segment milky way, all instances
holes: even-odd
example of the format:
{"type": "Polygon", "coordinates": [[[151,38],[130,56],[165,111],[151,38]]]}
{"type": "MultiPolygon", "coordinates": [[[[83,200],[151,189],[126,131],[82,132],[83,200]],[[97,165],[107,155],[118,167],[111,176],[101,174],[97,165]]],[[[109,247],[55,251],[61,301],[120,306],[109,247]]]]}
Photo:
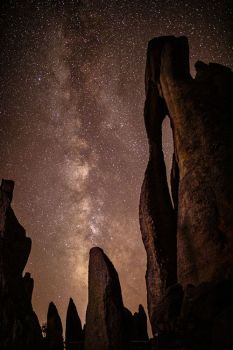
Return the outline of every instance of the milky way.
{"type": "MultiPolygon", "coordinates": [[[[45,320],[49,301],[53,300],[64,320],[69,297],[73,297],[83,321],[87,302],[87,274],[89,249],[96,245],[103,248],[115,265],[120,277],[125,305],[134,312],[140,302],[146,306],[146,293],[144,277],[146,269],[146,256],[141,240],[138,219],[138,206],[140,190],[148,157],[148,149],[143,120],[144,86],[144,72],[147,42],[153,37],[163,35],[185,35],[189,37],[192,68],[197,59],[217,62],[232,67],[233,55],[232,32],[232,9],[229,1],[127,1],[108,0],[102,1],[12,1],[1,3],[1,70],[0,177],[15,179],[16,185],[13,206],[17,216],[31,238],[33,246],[26,270],[31,272],[35,281],[33,305],[41,322],[45,320]]],[[[164,151],[168,169],[171,160],[172,144],[168,121],[164,126],[164,151]]]]}

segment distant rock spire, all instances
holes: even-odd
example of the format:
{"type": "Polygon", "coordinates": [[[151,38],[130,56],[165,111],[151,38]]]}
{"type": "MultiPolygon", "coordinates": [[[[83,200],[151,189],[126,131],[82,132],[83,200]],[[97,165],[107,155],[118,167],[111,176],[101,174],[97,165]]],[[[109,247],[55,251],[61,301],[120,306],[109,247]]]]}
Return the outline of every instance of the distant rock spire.
{"type": "Polygon", "coordinates": [[[88,278],[89,282],[88,289],[88,304],[86,316],[85,350],[121,350],[126,349],[127,346],[125,338],[124,323],[124,310],[119,279],[116,271],[113,265],[102,249],[96,247],[91,249],[90,253],[89,268],[89,274],[88,278]]]}
{"type": "Polygon", "coordinates": [[[147,317],[144,309],[142,305],[140,303],[138,310],[138,312],[135,312],[133,316],[133,325],[132,334],[131,336],[132,340],[141,341],[148,341],[147,324],[147,317]]]}
{"type": "Polygon", "coordinates": [[[50,350],[62,350],[64,349],[63,340],[63,330],[61,320],[56,307],[54,303],[50,302],[47,315],[47,324],[46,341],[47,349],[50,350]]]}
{"type": "Polygon", "coordinates": [[[77,310],[72,298],[70,298],[68,307],[67,311],[66,322],[66,334],[65,338],[66,344],[66,350],[77,350],[78,348],[78,342],[82,341],[83,335],[82,327],[80,318],[79,317],[77,310]]]}
{"type": "Polygon", "coordinates": [[[147,318],[146,314],[142,305],[139,305],[139,307],[138,312],[135,312],[132,316],[132,314],[125,306],[124,311],[124,329],[129,341],[137,342],[138,341],[145,341],[145,342],[149,340],[147,330],[147,318]]]}

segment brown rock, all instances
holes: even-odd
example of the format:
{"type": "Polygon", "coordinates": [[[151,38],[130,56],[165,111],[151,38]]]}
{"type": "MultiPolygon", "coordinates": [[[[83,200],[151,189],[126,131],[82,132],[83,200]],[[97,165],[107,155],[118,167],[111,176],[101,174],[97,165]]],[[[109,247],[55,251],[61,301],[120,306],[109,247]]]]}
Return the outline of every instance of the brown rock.
{"type": "Polygon", "coordinates": [[[232,94],[233,88],[233,75],[230,69],[216,64],[207,65],[201,62],[196,63],[197,74],[195,79],[191,78],[188,65],[188,43],[186,38],[171,38],[165,42],[161,54],[160,81],[162,94],[168,110],[173,130],[175,152],[179,170],[179,195],[177,236],[178,280],[184,285],[189,283],[196,284],[206,281],[232,276],[233,260],[233,226],[232,222],[233,208],[233,185],[232,181],[233,171],[233,141],[232,137],[233,127],[233,98],[232,94]]]}
{"type": "Polygon", "coordinates": [[[189,73],[189,53],[188,42],[185,37],[163,37],[152,40],[149,44],[147,54],[145,120],[150,149],[150,158],[142,190],[140,204],[140,219],[142,235],[148,258],[147,277],[148,308],[153,331],[158,337],[157,349],[173,347],[191,350],[210,349],[232,349],[232,309],[233,261],[233,162],[233,95],[233,74],[230,69],[217,64],[206,64],[197,61],[196,67],[197,73],[194,80],[189,73]],[[165,181],[165,174],[161,143],[161,123],[166,114],[170,117],[174,143],[174,153],[171,177],[172,207],[165,181]],[[174,284],[176,279],[176,266],[179,284],[174,284]]]}
{"type": "Polygon", "coordinates": [[[0,350],[29,350],[33,349],[38,350],[42,348],[42,336],[40,326],[37,318],[32,308],[31,302],[31,298],[33,287],[33,281],[27,273],[23,279],[22,274],[27,262],[31,247],[31,240],[27,237],[24,229],[19,223],[10,205],[13,196],[14,182],[7,180],[2,180],[0,191],[0,350]]]}
{"type": "Polygon", "coordinates": [[[150,152],[149,161],[141,191],[139,215],[142,237],[147,253],[147,268],[146,277],[147,291],[148,311],[153,333],[157,332],[154,327],[155,319],[156,306],[160,301],[166,289],[177,281],[176,229],[176,218],[168,188],[164,158],[162,147],[162,123],[167,113],[166,106],[160,95],[160,91],[158,82],[159,76],[159,66],[158,66],[160,58],[159,54],[165,38],[161,38],[157,40],[158,46],[158,51],[154,49],[153,45],[149,44],[147,60],[146,75],[146,98],[144,114],[150,152]]]}
{"type": "Polygon", "coordinates": [[[95,247],[90,252],[88,286],[88,304],[86,316],[85,345],[84,350],[114,350],[125,349],[126,345],[124,331],[124,309],[122,300],[121,289],[118,275],[112,263],[104,253],[102,249],[95,247]]]}

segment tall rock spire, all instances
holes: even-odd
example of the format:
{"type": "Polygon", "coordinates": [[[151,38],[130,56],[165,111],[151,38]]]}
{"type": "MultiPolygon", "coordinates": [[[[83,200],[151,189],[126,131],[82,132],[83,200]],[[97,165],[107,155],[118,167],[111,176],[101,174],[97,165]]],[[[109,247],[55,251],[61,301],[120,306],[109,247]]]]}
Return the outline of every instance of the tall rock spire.
{"type": "Polygon", "coordinates": [[[66,342],[66,349],[69,350],[77,350],[78,348],[78,342],[82,342],[83,335],[81,321],[78,314],[77,310],[72,298],[70,298],[68,307],[67,311],[66,322],[66,334],[65,338],[66,342]]]}
{"type": "Polygon", "coordinates": [[[146,276],[147,292],[148,310],[153,332],[157,332],[154,327],[156,306],[160,301],[166,289],[177,281],[177,262],[176,239],[176,218],[169,192],[167,181],[166,170],[162,146],[162,123],[166,116],[167,112],[166,105],[161,96],[159,81],[159,69],[160,55],[165,38],[156,39],[156,49],[153,41],[149,45],[148,50],[146,72],[146,99],[144,111],[144,115],[149,145],[149,160],[141,192],[139,213],[140,225],[143,240],[147,254],[147,269],[146,276]]]}
{"type": "Polygon", "coordinates": [[[98,349],[105,350],[114,350],[125,349],[126,345],[124,329],[124,309],[122,300],[121,289],[118,275],[113,265],[109,259],[104,253],[102,249],[96,247],[91,249],[89,264],[88,304],[86,316],[85,350],[94,350],[98,349]]]}
{"type": "Polygon", "coordinates": [[[148,307],[153,334],[163,334],[165,343],[175,335],[182,334],[188,343],[184,344],[187,349],[212,349],[211,344],[219,344],[217,348],[229,348],[233,343],[232,313],[233,305],[231,296],[233,285],[233,161],[233,72],[228,68],[217,64],[196,62],[196,77],[192,78],[189,69],[189,49],[187,37],[177,37],[158,37],[149,42],[147,56],[146,81],[145,123],[149,144],[150,156],[141,193],[140,204],[140,222],[143,241],[147,252],[147,285],[148,307]],[[161,124],[167,114],[170,119],[174,144],[174,152],[171,179],[172,201],[169,195],[161,142],[161,124]],[[227,328],[229,334],[224,333],[227,328]]]}
{"type": "Polygon", "coordinates": [[[50,350],[62,350],[64,349],[63,340],[63,330],[61,320],[56,307],[54,303],[50,302],[47,315],[47,324],[46,341],[47,349],[50,350]]]}

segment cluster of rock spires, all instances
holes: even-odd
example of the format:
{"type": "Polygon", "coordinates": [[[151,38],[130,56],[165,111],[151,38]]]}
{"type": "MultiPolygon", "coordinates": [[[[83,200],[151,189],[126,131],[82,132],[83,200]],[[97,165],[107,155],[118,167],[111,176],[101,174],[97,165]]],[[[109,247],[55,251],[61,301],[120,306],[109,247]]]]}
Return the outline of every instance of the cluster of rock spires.
{"type": "Polygon", "coordinates": [[[146,275],[148,311],[157,349],[233,349],[233,180],[233,73],[229,68],[216,64],[207,65],[202,62],[196,62],[196,79],[191,78],[189,67],[189,51],[188,42],[185,37],[162,37],[151,40],[148,47],[146,71],[146,98],[144,114],[149,144],[150,156],[141,192],[140,203],[140,223],[143,241],[147,252],[147,271],[146,275]],[[167,115],[170,119],[174,144],[174,151],[171,175],[171,197],[168,188],[162,145],[162,122],[167,115]]]}
{"type": "MultiPolygon", "coordinates": [[[[150,41],[148,48],[146,74],[146,88],[145,121],[149,144],[150,156],[140,197],[140,225],[147,256],[147,270],[146,274],[148,309],[153,335],[153,342],[148,342],[146,313],[140,304],[138,313],[133,314],[123,306],[119,277],[113,265],[102,249],[96,247],[90,250],[89,271],[88,302],[86,317],[86,325],[83,329],[75,306],[71,298],[67,313],[65,340],[67,350],[121,350],[136,349],[133,345],[134,340],[142,343],[137,349],[228,350],[233,349],[233,183],[233,115],[233,75],[230,69],[216,64],[197,63],[195,80],[190,76],[188,40],[184,37],[161,37],[150,41]],[[174,143],[174,152],[171,176],[171,197],[168,186],[162,147],[162,122],[167,115],[170,119],[174,143]]],[[[25,231],[16,218],[11,206],[14,185],[12,181],[3,180],[0,190],[0,350],[64,350],[62,323],[55,305],[50,302],[47,318],[46,335],[43,339],[38,320],[32,308],[31,299],[33,288],[33,281],[29,273],[22,276],[31,248],[31,240],[26,237],[25,231]]]]}
{"type": "Polygon", "coordinates": [[[133,315],[123,304],[120,284],[118,275],[112,263],[101,249],[97,247],[91,249],[89,264],[89,293],[86,320],[86,324],[83,328],[74,302],[70,299],[68,307],[66,320],[65,343],[63,337],[63,330],[62,323],[55,304],[51,302],[48,309],[46,325],[43,330],[44,338],[37,318],[32,308],[31,300],[33,288],[33,280],[27,272],[23,278],[22,273],[26,264],[31,248],[31,240],[26,237],[25,231],[16,218],[10,204],[12,199],[14,185],[13,181],[3,180],[0,189],[0,260],[0,350],[63,350],[65,345],[66,350],[78,350],[82,349],[89,350],[95,349],[104,350],[128,350],[132,341],[146,343],[148,339],[147,328],[147,317],[141,304],[139,307],[139,311],[133,315]]]}

